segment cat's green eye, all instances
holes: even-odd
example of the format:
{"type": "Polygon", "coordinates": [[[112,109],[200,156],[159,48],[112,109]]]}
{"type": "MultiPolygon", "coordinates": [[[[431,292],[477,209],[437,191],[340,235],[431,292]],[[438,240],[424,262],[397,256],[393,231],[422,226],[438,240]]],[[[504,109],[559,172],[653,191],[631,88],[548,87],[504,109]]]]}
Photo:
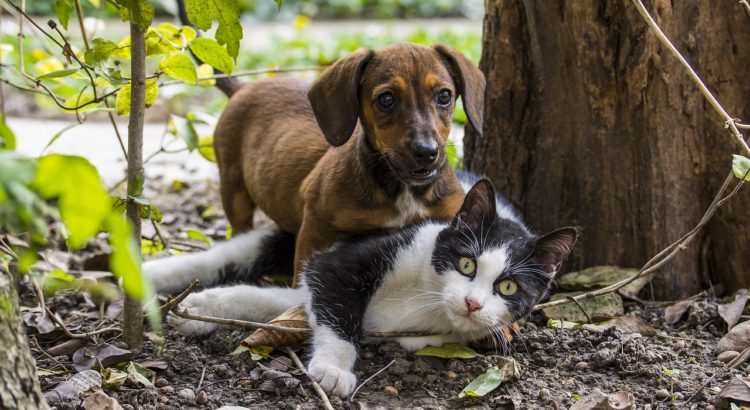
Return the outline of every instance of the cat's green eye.
{"type": "Polygon", "coordinates": [[[515,281],[507,279],[499,282],[497,286],[497,291],[501,294],[505,296],[510,296],[514,294],[518,291],[518,286],[515,281]]]}
{"type": "Polygon", "coordinates": [[[468,276],[474,276],[476,269],[476,262],[472,258],[466,257],[461,257],[459,260],[459,268],[461,273],[468,276]]]}

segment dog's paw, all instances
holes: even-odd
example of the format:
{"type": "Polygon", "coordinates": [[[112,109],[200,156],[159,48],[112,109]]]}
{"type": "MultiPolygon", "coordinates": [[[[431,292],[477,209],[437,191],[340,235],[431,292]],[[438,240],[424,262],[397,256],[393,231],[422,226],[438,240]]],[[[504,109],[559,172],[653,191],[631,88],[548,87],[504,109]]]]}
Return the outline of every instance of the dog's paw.
{"type": "MultiPolygon", "coordinates": [[[[204,335],[212,332],[219,326],[213,323],[187,319],[171,314],[167,322],[171,325],[180,333],[184,335],[204,335]]],[[[202,293],[197,293],[190,295],[181,302],[178,308],[191,314],[209,316],[213,316],[213,302],[202,293]]]]}
{"type": "Polygon", "coordinates": [[[313,359],[309,367],[308,372],[319,384],[325,391],[343,398],[350,396],[353,392],[356,386],[356,376],[351,372],[327,363],[321,363],[317,362],[313,359]]]}

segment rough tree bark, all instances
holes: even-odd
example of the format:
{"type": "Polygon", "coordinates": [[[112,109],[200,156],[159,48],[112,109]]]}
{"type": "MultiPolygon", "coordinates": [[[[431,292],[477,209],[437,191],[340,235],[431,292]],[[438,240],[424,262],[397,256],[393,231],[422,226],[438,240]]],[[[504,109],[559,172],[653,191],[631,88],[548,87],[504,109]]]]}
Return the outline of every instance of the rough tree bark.
{"type": "MultiPolygon", "coordinates": [[[[131,41],[131,109],[128,127],[128,147],[127,190],[129,195],[134,196],[140,195],[143,187],[144,173],[142,154],[146,80],[145,65],[145,31],[138,22],[131,21],[130,25],[131,41]]],[[[124,306],[123,339],[131,349],[141,351],[143,344],[143,315],[140,302],[126,295],[124,306]]],[[[135,238],[140,244],[141,230],[141,223],[138,204],[132,201],[128,201],[126,213],[132,224],[135,238]]]]}
{"type": "Polygon", "coordinates": [[[28,346],[25,335],[25,331],[20,320],[16,287],[12,277],[2,269],[0,269],[0,346],[3,346],[0,350],[0,409],[26,409],[35,410],[48,408],[41,391],[36,373],[36,366],[28,346]]]}
{"type": "MultiPolygon", "coordinates": [[[[488,79],[483,140],[468,132],[465,142],[465,164],[469,169],[487,174],[501,191],[521,208],[534,228],[542,232],[567,223],[581,227],[584,233],[568,265],[573,269],[602,264],[639,267],[653,255],[695,226],[728,172],[735,147],[722,122],[668,51],[658,42],[629,1],[582,2],[578,1],[539,2],[508,0],[487,0],[481,67],[488,79]]],[[[729,112],[737,116],[750,116],[750,83],[746,75],[750,60],[750,20],[736,1],[719,2],[648,0],[645,6],[729,112]]],[[[750,191],[746,189],[723,208],[694,242],[653,280],[654,296],[665,300],[691,295],[706,285],[721,283],[729,289],[750,286],[750,214],[747,207],[750,191]]]]}

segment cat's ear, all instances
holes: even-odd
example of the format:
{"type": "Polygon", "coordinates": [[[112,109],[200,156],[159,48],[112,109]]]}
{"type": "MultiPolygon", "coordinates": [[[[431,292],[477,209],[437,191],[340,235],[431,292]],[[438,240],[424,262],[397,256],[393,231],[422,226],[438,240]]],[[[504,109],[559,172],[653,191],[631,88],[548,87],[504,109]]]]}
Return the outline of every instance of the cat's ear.
{"type": "Polygon", "coordinates": [[[539,238],[536,243],[533,257],[531,263],[536,267],[546,272],[549,276],[554,278],[573,248],[578,236],[578,230],[573,227],[564,227],[551,232],[539,238]]]}
{"type": "Polygon", "coordinates": [[[451,224],[454,228],[460,229],[467,228],[479,233],[485,225],[492,222],[497,218],[495,192],[492,183],[486,179],[479,179],[466,195],[461,208],[454,218],[451,224]]]}

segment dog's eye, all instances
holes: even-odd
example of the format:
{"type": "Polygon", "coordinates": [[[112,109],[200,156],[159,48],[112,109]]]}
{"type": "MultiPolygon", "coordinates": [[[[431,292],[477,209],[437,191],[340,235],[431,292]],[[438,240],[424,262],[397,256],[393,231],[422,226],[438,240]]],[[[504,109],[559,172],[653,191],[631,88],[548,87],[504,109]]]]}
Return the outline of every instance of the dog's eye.
{"type": "Polygon", "coordinates": [[[387,110],[391,109],[395,104],[395,99],[394,95],[390,92],[384,92],[378,96],[378,104],[382,109],[387,110]]]}
{"type": "Polygon", "coordinates": [[[442,89],[438,92],[437,97],[437,101],[440,106],[449,106],[452,101],[452,95],[450,90],[446,89],[442,89]]]}

